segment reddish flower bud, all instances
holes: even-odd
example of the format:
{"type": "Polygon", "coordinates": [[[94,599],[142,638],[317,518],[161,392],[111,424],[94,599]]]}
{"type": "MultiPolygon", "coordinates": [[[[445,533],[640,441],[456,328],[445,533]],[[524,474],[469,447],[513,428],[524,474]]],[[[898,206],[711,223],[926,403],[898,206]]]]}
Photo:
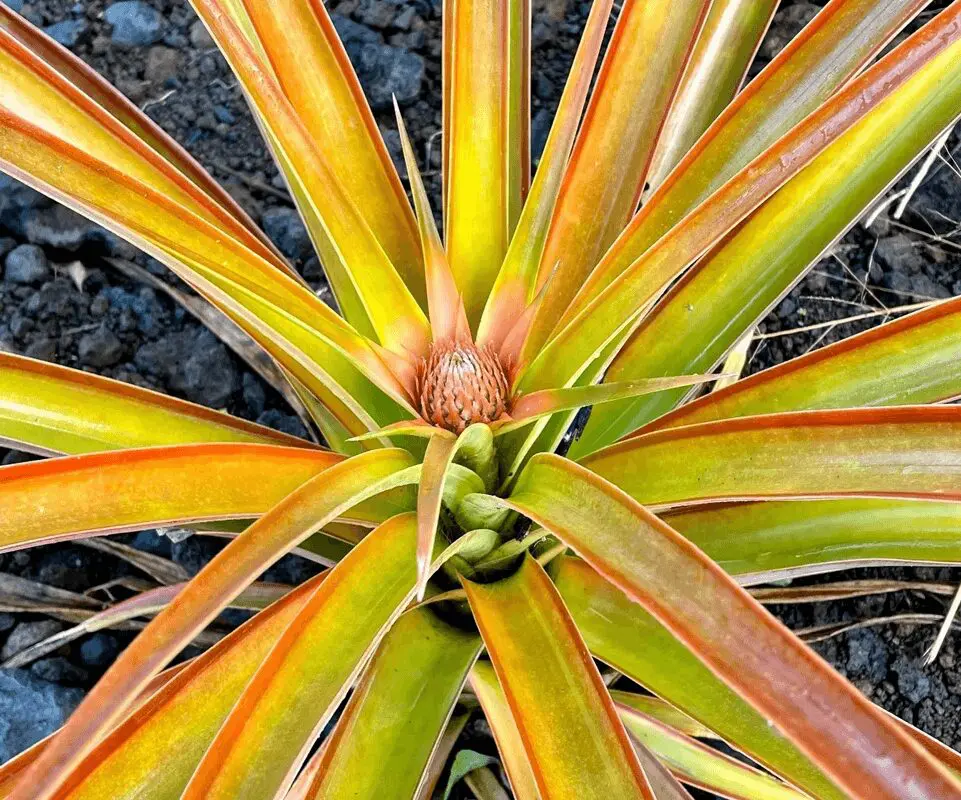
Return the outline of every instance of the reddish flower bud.
{"type": "Polygon", "coordinates": [[[506,414],[509,388],[505,373],[494,351],[490,347],[477,348],[472,342],[436,342],[424,367],[420,383],[420,402],[422,415],[427,422],[459,434],[471,424],[479,422],[489,423],[506,414]]]}

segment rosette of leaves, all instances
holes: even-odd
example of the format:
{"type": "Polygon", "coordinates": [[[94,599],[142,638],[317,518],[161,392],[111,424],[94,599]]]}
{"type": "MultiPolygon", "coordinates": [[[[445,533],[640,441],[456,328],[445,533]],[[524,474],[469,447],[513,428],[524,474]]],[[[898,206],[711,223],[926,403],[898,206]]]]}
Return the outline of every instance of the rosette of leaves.
{"type": "MultiPolygon", "coordinates": [[[[321,0],[194,0],[194,6],[234,70],[311,235],[341,313],[323,304],[233,201],[174,141],[78,60],[0,4],[0,167],[155,256],[263,351],[329,446],[325,448],[152,392],[9,354],[0,355],[0,437],[50,459],[0,468],[0,545],[6,549],[167,525],[219,531],[233,540],[155,616],[58,732],[3,767],[0,795],[15,799],[429,797],[468,712],[485,715],[516,798],[686,798],[685,783],[739,798],[959,799],[959,756],[874,706],[761,607],[745,586],[854,564],[961,561],[961,408],[938,403],[961,394],[961,302],[948,301],[706,394],[697,392],[729,350],[961,113],[961,3],[953,2],[889,50],[885,46],[925,8],[920,0],[834,0],[744,89],[743,78],[776,4],[773,0],[625,0],[605,50],[612,0],[594,0],[543,154],[532,177],[529,148],[530,8],[526,0],[448,0],[444,3],[442,232],[438,229],[399,115],[412,205],[321,0]],[[171,659],[271,564],[292,550],[324,561],[330,569],[278,599],[200,657],[168,669],[171,659]],[[602,661],[651,694],[610,691],[597,670],[602,661]],[[753,769],[700,743],[719,737],[767,770],[753,769]],[[565,439],[579,410],[591,407],[590,420],[572,443],[565,439]]],[[[472,784],[479,793],[500,791],[484,758],[472,784]]]]}

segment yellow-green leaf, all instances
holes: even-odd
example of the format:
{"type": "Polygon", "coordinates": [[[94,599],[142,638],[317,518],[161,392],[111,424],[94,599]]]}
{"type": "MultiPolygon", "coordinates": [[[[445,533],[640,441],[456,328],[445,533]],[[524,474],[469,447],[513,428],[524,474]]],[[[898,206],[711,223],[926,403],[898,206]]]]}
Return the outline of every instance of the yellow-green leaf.
{"type": "Polygon", "coordinates": [[[701,551],[618,488],[565,458],[544,454],[532,459],[507,503],[559,537],[604,577],[659,620],[713,672],[771,722],[853,797],[898,800],[911,796],[961,798],[961,785],[944,767],[778,621],[701,551]]]}
{"type": "MultiPolygon", "coordinates": [[[[363,197],[351,193],[334,166],[333,154],[319,146],[313,116],[300,116],[296,102],[307,103],[313,91],[324,93],[320,83],[302,81],[303,63],[294,71],[287,62],[287,53],[279,53],[284,60],[273,70],[266,68],[256,49],[219,0],[195,0],[194,7],[211,30],[245,90],[281,162],[289,166],[299,191],[294,196],[309,205],[311,213],[318,218],[338,262],[347,272],[381,344],[398,353],[409,351],[423,355],[430,339],[426,317],[395,268],[390,256],[358,205],[363,197]]],[[[275,48],[290,47],[290,36],[309,39],[311,54],[325,63],[309,74],[341,83],[336,92],[350,92],[344,84],[343,64],[330,49],[332,29],[319,5],[287,5],[285,12],[277,8],[284,0],[270,0],[269,4],[248,5],[247,9],[275,66],[279,63],[275,48]],[[277,25],[290,31],[277,33],[277,25]]],[[[356,105],[347,111],[349,101],[341,97],[330,105],[353,118],[361,139],[371,136],[365,118],[356,105]]],[[[412,216],[408,207],[406,221],[388,223],[394,232],[413,238],[414,254],[418,250],[412,216]]],[[[342,162],[339,169],[351,172],[350,162],[342,162]]]]}
{"type": "Polygon", "coordinates": [[[404,451],[384,449],[361,455],[332,467],[293,492],[231,542],[185,588],[170,605],[153,620],[115,662],[74,713],[62,730],[24,775],[12,797],[51,798],[68,775],[120,718],[142,689],[231,599],[257,578],[260,573],[296,545],[364,499],[396,486],[416,481],[419,468],[412,468],[412,458],[404,451]]]}
{"type": "Polygon", "coordinates": [[[880,51],[889,39],[927,4],[925,0],[832,0],[722,112],[665,183],[651,196],[605,257],[566,316],[567,320],[608,285],[689,212],[827,100],[880,51]]]}
{"type": "Polygon", "coordinates": [[[747,417],[657,431],[615,444],[583,459],[582,464],[617,485],[641,503],[657,506],[697,504],[708,501],[849,496],[961,501],[961,408],[954,406],[909,406],[897,407],[798,412],[747,417]]]}
{"type": "Polygon", "coordinates": [[[647,177],[648,193],[657,188],[674,167],[688,152],[703,132],[721,114],[738,92],[778,4],[776,0],[715,0],[700,34],[659,136],[656,151],[647,177]]]}
{"type": "Polygon", "coordinates": [[[749,377],[687,405],[649,425],[646,430],[661,429],[727,418],[798,410],[931,403],[954,398],[961,392],[961,300],[951,300],[843,340],[749,377]]]}
{"type": "Polygon", "coordinates": [[[429,608],[424,607],[404,613],[390,629],[354,692],[344,714],[319,758],[318,777],[304,797],[312,799],[344,797],[380,800],[387,785],[400,797],[414,797],[422,780],[429,761],[481,645],[478,636],[455,629],[435,616],[429,608]]]}
{"type": "Polygon", "coordinates": [[[16,447],[36,452],[75,454],[125,448],[209,442],[242,442],[311,447],[310,443],[226,414],[139,387],[80,371],[7,353],[0,353],[0,437],[16,447]]]}
{"type": "Polygon", "coordinates": [[[192,662],[143,706],[108,735],[71,774],[59,797],[65,800],[133,800],[163,800],[180,794],[230,709],[263,659],[325,577],[321,575],[307,582],[229,635],[192,662]]]}
{"type": "Polygon", "coordinates": [[[0,468],[0,548],[11,549],[75,536],[226,519],[250,519],[261,515],[299,486],[344,459],[327,451],[252,444],[200,444],[107,452],[37,461],[0,468]]]}
{"type": "Polygon", "coordinates": [[[664,520],[693,542],[728,572],[739,577],[739,581],[755,583],[760,580],[822,572],[848,564],[862,566],[890,563],[961,563],[961,503],[926,500],[868,499],[819,500],[799,502],[781,501],[696,507],[671,511],[663,515],[664,520]]]}
{"type": "Polygon", "coordinates": [[[470,682],[490,727],[516,800],[540,800],[541,795],[539,791],[521,738],[508,703],[493,667],[489,661],[477,661],[471,671],[470,682]]]}
{"type": "Polygon", "coordinates": [[[537,355],[520,377],[517,388],[523,391],[571,385],[607,348],[636,327],[649,306],[672,279],[715,244],[832,143],[861,120],[871,120],[868,124],[887,125],[886,113],[895,108],[907,115],[938,97],[961,91],[961,8],[952,5],[819,108],[718,189],[624,271],[616,283],[610,285],[575,315],[537,355]]]}
{"type": "Polygon", "coordinates": [[[721,753],[629,707],[618,704],[618,711],[631,734],[668,766],[672,773],[684,782],[735,800],[804,800],[809,796],[760,771],[721,753]]]}
{"type": "Polygon", "coordinates": [[[779,775],[821,800],[846,800],[847,796],[834,787],[814,765],[759,714],[722,682],[651,615],[582,560],[562,555],[549,565],[558,589],[594,656],[609,664],[714,731],[721,737],[779,775]]]}
{"type": "Polygon", "coordinates": [[[444,126],[445,238],[450,264],[472,325],[476,326],[510,241],[530,179],[529,118],[530,0],[447,0],[444,7],[444,126]]]}
{"type": "Polygon", "coordinates": [[[550,579],[537,562],[528,557],[516,574],[491,585],[463,581],[470,606],[519,730],[539,790],[544,798],[644,798],[653,800],[653,796],[598,671],[550,579]]]}
{"type": "Polygon", "coordinates": [[[671,0],[630,0],[624,3],[597,79],[559,194],[538,270],[537,289],[547,285],[525,347],[526,358],[538,351],[588,275],[637,210],[658,135],[711,3],[703,0],[678,3],[671,0]]]}

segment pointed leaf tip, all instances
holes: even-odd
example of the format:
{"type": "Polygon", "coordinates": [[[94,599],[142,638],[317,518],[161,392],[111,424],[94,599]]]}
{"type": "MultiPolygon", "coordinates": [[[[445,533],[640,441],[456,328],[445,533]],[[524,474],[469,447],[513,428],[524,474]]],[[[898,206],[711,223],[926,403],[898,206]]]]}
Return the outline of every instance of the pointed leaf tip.
{"type": "Polygon", "coordinates": [[[434,342],[456,338],[462,330],[469,332],[463,301],[450,268],[445,251],[439,236],[413,148],[399,105],[394,96],[394,110],[413,197],[423,253],[428,299],[429,318],[434,342]]]}
{"type": "Polygon", "coordinates": [[[418,489],[417,506],[417,535],[416,558],[417,565],[416,596],[419,602],[423,600],[430,571],[431,558],[433,553],[443,496],[445,480],[458,446],[458,440],[444,436],[435,436],[429,440],[423,463],[421,479],[418,489]]]}

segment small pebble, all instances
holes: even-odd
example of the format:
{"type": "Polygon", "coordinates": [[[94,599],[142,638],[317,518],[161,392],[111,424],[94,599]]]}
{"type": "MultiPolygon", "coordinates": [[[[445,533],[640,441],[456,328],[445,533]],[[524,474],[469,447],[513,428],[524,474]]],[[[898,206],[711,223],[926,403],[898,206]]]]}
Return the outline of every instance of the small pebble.
{"type": "Polygon", "coordinates": [[[104,13],[104,20],[113,27],[111,39],[114,44],[123,47],[137,47],[150,45],[160,41],[163,36],[164,21],[160,13],[150,5],[139,0],[122,0],[109,6],[104,13]]]}
{"type": "Polygon", "coordinates": [[[86,21],[81,19],[74,20],[65,20],[46,27],[43,31],[57,42],[67,48],[71,48],[77,45],[81,38],[86,32],[88,28],[86,21]]]}
{"type": "Polygon", "coordinates": [[[119,642],[113,635],[103,632],[99,632],[84,640],[80,647],[80,659],[86,666],[103,668],[109,666],[116,657],[120,650],[119,642]]]}
{"type": "Polygon", "coordinates": [[[22,284],[39,284],[49,276],[51,271],[45,253],[38,245],[25,244],[17,247],[7,254],[4,263],[5,270],[4,276],[7,281],[22,284]]]}

